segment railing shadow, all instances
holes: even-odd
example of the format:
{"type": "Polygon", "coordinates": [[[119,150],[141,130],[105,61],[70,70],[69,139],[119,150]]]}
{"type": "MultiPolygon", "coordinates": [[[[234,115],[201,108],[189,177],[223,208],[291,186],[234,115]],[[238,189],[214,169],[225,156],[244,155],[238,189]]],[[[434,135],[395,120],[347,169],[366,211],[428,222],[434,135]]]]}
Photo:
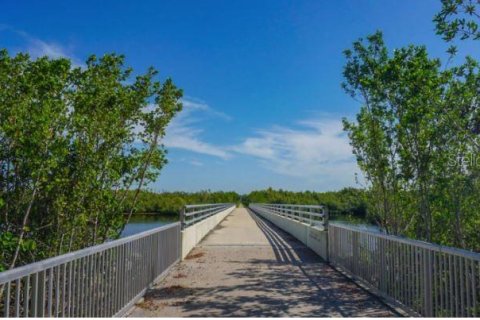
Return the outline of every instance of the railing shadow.
{"type": "MultiPolygon", "coordinates": [[[[156,305],[170,305],[181,309],[184,314],[195,317],[277,317],[286,316],[309,317],[321,317],[340,316],[344,317],[361,316],[398,316],[386,307],[376,298],[366,293],[332,268],[311,250],[290,235],[248,209],[249,215],[267,239],[270,246],[242,249],[251,252],[258,250],[272,250],[275,258],[268,258],[271,254],[251,253],[233,260],[222,261],[232,265],[224,271],[219,269],[216,283],[222,285],[197,287],[179,286],[175,287],[171,286],[150,290],[145,297],[146,301],[155,301],[156,305]]],[[[216,268],[216,264],[208,262],[207,256],[203,268],[216,268]]],[[[161,316],[161,308],[155,315],[161,316]]],[[[182,283],[188,284],[189,279],[182,283]]]]}
{"type": "Polygon", "coordinates": [[[315,263],[319,262],[318,257],[315,256],[312,251],[299,242],[297,239],[280,229],[267,220],[262,218],[249,209],[247,209],[250,216],[268,240],[275,254],[277,262],[298,265],[306,263],[315,263]]]}

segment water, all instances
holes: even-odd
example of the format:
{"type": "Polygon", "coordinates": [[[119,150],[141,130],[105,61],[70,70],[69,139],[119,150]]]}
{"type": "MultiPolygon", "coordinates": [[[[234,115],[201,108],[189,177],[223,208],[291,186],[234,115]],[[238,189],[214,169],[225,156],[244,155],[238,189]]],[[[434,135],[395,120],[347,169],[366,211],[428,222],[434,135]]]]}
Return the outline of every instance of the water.
{"type": "Polygon", "coordinates": [[[382,229],[378,226],[370,224],[359,222],[348,221],[340,219],[336,220],[331,220],[331,222],[336,222],[347,225],[350,225],[366,231],[369,232],[383,233],[382,229]]]}
{"type": "MultiPolygon", "coordinates": [[[[173,217],[164,216],[153,214],[136,214],[131,217],[130,222],[126,226],[121,236],[122,238],[128,236],[135,234],[158,227],[172,223],[178,220],[173,217]]],[[[381,229],[377,226],[360,222],[347,221],[347,220],[340,218],[338,219],[332,220],[332,222],[339,222],[343,224],[352,225],[360,228],[366,231],[375,232],[381,232],[381,229]]]]}
{"type": "Polygon", "coordinates": [[[173,217],[168,217],[152,214],[137,214],[132,216],[129,222],[125,227],[121,235],[122,238],[148,230],[155,228],[172,223],[178,221],[173,217]]]}

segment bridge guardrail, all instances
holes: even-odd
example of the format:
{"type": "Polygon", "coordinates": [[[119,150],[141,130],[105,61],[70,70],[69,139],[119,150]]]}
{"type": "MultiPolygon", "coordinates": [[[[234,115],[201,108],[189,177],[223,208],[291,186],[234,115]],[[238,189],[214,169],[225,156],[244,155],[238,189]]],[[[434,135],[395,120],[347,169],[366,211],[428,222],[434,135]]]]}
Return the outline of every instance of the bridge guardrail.
{"type": "Polygon", "coordinates": [[[219,203],[217,204],[203,204],[185,205],[182,209],[180,213],[180,218],[182,229],[184,229],[209,217],[215,214],[223,211],[234,206],[234,203],[219,203]]]}
{"type": "Polygon", "coordinates": [[[367,231],[354,226],[345,225],[340,223],[330,223],[328,232],[330,262],[334,265],[339,266],[378,290],[380,294],[393,299],[402,304],[415,313],[428,317],[480,317],[480,254],[468,251],[400,237],[367,231]]]}
{"type": "Polygon", "coordinates": [[[258,209],[265,209],[275,214],[295,220],[304,223],[314,226],[326,229],[328,224],[328,210],[324,206],[320,205],[306,205],[284,204],[267,204],[253,203],[249,205],[253,210],[258,209]]]}
{"type": "Polygon", "coordinates": [[[180,259],[180,223],[177,222],[131,236],[37,262],[0,273],[0,317],[102,317],[121,316],[143,295],[149,285],[166,272],[180,259]]]}
{"type": "Polygon", "coordinates": [[[402,305],[411,315],[419,315],[427,317],[480,317],[480,253],[389,235],[379,232],[369,231],[351,225],[335,222],[328,222],[328,213],[321,211],[322,206],[315,206],[319,212],[312,214],[307,210],[313,206],[277,204],[249,204],[254,211],[264,211],[311,225],[322,224],[327,231],[328,259],[331,264],[365,283],[376,291],[375,293],[402,305]]]}

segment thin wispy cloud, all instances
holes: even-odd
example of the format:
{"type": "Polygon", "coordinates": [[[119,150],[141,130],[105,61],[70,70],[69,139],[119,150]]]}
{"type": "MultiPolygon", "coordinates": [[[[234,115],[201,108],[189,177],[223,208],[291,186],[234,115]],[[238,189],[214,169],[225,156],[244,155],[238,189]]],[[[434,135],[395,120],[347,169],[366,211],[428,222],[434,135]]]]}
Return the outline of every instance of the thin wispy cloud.
{"type": "Polygon", "coordinates": [[[22,30],[19,30],[9,26],[5,25],[0,25],[0,32],[10,32],[18,37],[20,44],[18,50],[29,53],[32,58],[37,58],[46,56],[54,59],[61,58],[67,58],[71,60],[74,67],[82,67],[84,66],[83,62],[73,54],[72,50],[68,49],[67,47],[56,42],[48,41],[43,40],[28,33],[22,30]]]}
{"type": "Polygon", "coordinates": [[[227,159],[231,156],[222,148],[206,142],[202,141],[199,137],[204,130],[184,126],[178,123],[172,123],[167,130],[167,134],[163,141],[164,145],[170,148],[175,148],[182,149],[193,152],[217,157],[224,159],[227,159]]]}
{"type": "Polygon", "coordinates": [[[347,137],[343,131],[341,121],[336,119],[322,119],[316,120],[300,121],[295,128],[277,126],[267,130],[260,130],[254,135],[245,139],[240,145],[233,147],[234,152],[251,156],[258,159],[265,169],[270,170],[283,175],[310,178],[326,178],[331,179],[335,178],[346,180],[351,180],[357,168],[347,137]]]}
{"type": "Polygon", "coordinates": [[[181,158],[180,161],[198,167],[200,167],[204,165],[204,163],[196,159],[188,158],[181,158]]]}
{"type": "Polygon", "coordinates": [[[169,125],[164,143],[167,147],[187,150],[195,153],[213,156],[225,160],[241,155],[256,159],[263,168],[285,176],[309,179],[323,179],[327,181],[341,181],[350,185],[358,169],[348,139],[343,130],[341,119],[326,116],[297,122],[291,126],[274,126],[268,129],[258,130],[244,138],[240,144],[223,146],[201,139],[204,132],[202,128],[205,114],[228,119],[225,117],[219,116],[217,112],[205,103],[192,100],[186,98],[183,102],[185,107],[181,114],[169,125]]]}
{"type": "Polygon", "coordinates": [[[47,56],[51,58],[69,58],[70,56],[65,49],[61,45],[54,43],[50,43],[40,40],[41,39],[29,38],[29,44],[27,48],[28,52],[34,57],[47,56]]]}
{"type": "Polygon", "coordinates": [[[222,119],[226,121],[231,121],[232,117],[222,112],[216,110],[211,107],[206,103],[204,101],[189,97],[187,97],[182,100],[183,105],[186,110],[189,110],[186,112],[202,111],[211,116],[216,117],[222,119]]]}
{"type": "Polygon", "coordinates": [[[231,117],[223,113],[218,112],[206,104],[202,102],[195,101],[190,99],[183,99],[182,101],[184,108],[180,114],[172,120],[167,129],[166,135],[163,141],[164,145],[170,148],[177,148],[201,154],[209,155],[223,159],[229,159],[231,155],[227,148],[203,141],[201,137],[204,130],[200,127],[202,122],[209,117],[219,117],[225,121],[230,121],[231,117]]]}

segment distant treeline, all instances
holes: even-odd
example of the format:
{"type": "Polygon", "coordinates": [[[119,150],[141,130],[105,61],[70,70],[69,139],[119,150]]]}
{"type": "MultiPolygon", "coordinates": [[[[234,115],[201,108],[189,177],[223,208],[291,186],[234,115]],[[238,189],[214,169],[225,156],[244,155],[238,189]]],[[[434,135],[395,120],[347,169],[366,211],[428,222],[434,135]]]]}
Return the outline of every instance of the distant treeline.
{"type": "MultiPolygon", "coordinates": [[[[183,192],[168,192],[158,193],[147,191],[141,191],[138,196],[137,203],[135,207],[135,213],[153,213],[171,216],[178,216],[179,212],[184,205],[189,204],[220,203],[239,203],[241,196],[235,192],[219,192],[203,191],[191,193],[183,192]]],[[[128,197],[133,198],[135,192],[131,192],[128,197]]],[[[129,212],[131,208],[127,208],[126,212],[129,212]]],[[[133,203],[131,200],[127,203],[133,203]]]]}
{"type": "MultiPolygon", "coordinates": [[[[312,204],[321,204],[327,206],[332,218],[343,217],[341,218],[350,217],[364,220],[366,217],[366,210],[365,193],[362,189],[346,188],[339,191],[323,192],[314,192],[310,191],[296,192],[270,189],[253,191],[246,195],[241,195],[235,192],[218,192],[204,191],[191,193],[183,192],[169,192],[159,193],[143,191],[139,194],[135,211],[137,213],[154,213],[164,215],[177,216],[182,207],[186,204],[219,203],[242,203],[246,205],[253,202],[262,203],[312,204]]],[[[133,198],[133,192],[128,196],[133,198]]]]}
{"type": "Polygon", "coordinates": [[[242,201],[246,204],[251,203],[275,203],[298,204],[325,205],[329,211],[331,219],[341,218],[342,219],[349,218],[363,220],[367,220],[366,201],[366,195],[365,190],[353,188],[345,188],[338,191],[320,192],[307,191],[301,192],[286,191],[281,189],[277,190],[271,188],[264,190],[254,191],[244,197],[242,201]]]}

